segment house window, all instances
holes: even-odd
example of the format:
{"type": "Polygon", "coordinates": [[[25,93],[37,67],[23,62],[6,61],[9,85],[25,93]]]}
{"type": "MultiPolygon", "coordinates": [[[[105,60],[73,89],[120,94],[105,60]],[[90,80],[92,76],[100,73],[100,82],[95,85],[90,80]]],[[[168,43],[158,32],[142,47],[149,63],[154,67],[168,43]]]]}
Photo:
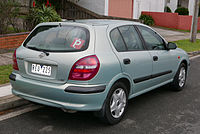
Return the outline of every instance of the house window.
{"type": "Polygon", "coordinates": [[[183,7],[188,8],[189,4],[189,0],[178,0],[178,7],[183,7]]]}

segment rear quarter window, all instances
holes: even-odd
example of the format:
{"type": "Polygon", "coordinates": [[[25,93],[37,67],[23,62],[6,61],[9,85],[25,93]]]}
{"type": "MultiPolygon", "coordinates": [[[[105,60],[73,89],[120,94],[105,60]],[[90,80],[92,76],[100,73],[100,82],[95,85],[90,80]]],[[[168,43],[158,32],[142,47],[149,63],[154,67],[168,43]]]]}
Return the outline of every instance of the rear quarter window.
{"type": "Polygon", "coordinates": [[[64,52],[69,52],[82,51],[87,49],[88,47],[90,35],[89,36],[89,31],[85,28],[77,26],[40,26],[33,31],[24,43],[24,46],[28,48],[34,48],[37,50],[41,50],[57,52],[61,51],[64,52]]]}
{"type": "Polygon", "coordinates": [[[120,34],[119,30],[116,28],[114,29],[110,32],[110,38],[116,50],[119,52],[125,51],[126,49],[124,42],[121,35],[120,34]]]}

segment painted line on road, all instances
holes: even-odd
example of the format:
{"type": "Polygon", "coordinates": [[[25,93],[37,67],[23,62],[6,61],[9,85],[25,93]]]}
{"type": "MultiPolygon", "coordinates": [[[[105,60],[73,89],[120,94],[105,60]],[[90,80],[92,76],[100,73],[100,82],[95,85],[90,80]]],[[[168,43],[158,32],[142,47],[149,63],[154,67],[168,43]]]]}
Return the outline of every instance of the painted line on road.
{"type": "Polygon", "coordinates": [[[44,106],[36,105],[30,104],[32,105],[30,105],[27,107],[13,112],[0,116],[0,121],[1,121],[11,118],[18,116],[22,114],[36,110],[43,107],[44,106]]]}
{"type": "Polygon", "coordinates": [[[188,59],[192,60],[200,57],[200,55],[196,55],[196,56],[191,57],[188,59]]]}

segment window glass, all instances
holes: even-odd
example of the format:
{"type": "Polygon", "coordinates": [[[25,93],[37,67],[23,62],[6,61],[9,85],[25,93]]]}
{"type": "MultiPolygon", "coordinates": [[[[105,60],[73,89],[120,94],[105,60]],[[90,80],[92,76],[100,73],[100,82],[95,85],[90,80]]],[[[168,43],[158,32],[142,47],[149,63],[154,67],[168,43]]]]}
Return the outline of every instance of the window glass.
{"type": "Polygon", "coordinates": [[[126,45],[129,51],[130,50],[142,50],[144,49],[141,41],[134,27],[132,26],[121,26],[123,27],[119,27],[119,29],[121,33],[126,45]]]}
{"type": "Polygon", "coordinates": [[[73,26],[60,26],[62,27],[56,26],[40,26],[33,31],[24,43],[24,46],[29,48],[41,50],[52,51],[69,51],[71,52],[76,51],[80,51],[84,50],[88,47],[89,41],[89,31],[86,29],[81,27],[73,26]]]}
{"type": "Polygon", "coordinates": [[[112,42],[117,51],[125,51],[126,49],[124,42],[120,34],[118,29],[116,27],[115,29],[111,31],[110,36],[112,42]]]}
{"type": "Polygon", "coordinates": [[[152,30],[149,28],[141,26],[138,26],[139,30],[141,33],[144,39],[146,45],[149,50],[165,50],[165,44],[162,38],[152,30]]]}

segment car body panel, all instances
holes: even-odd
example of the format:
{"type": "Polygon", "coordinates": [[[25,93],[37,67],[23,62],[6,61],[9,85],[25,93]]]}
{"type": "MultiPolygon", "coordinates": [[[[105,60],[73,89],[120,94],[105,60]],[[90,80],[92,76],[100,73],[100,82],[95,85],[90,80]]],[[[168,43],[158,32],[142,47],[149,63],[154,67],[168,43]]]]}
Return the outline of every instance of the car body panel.
{"type": "MultiPolygon", "coordinates": [[[[122,52],[117,54],[119,60],[122,67],[122,72],[128,75],[131,79],[131,81],[134,81],[136,79],[147,76],[152,75],[152,60],[150,55],[148,51],[137,51],[133,52],[132,51],[128,52],[122,52]],[[130,59],[130,64],[126,65],[123,62],[124,59],[130,59]]],[[[151,81],[147,80],[140,83],[134,83],[134,87],[133,88],[135,89],[134,92],[137,92],[145,89],[152,86],[151,81]]]]}
{"type": "Polygon", "coordinates": [[[149,52],[151,55],[151,57],[156,56],[158,57],[158,60],[157,61],[153,61],[153,57],[152,59],[153,63],[153,69],[152,74],[155,75],[161,73],[166,73],[166,75],[163,75],[159,77],[159,80],[155,79],[153,80],[154,85],[159,84],[172,78],[174,75],[176,71],[176,66],[178,62],[178,58],[177,57],[179,56],[174,55],[173,50],[170,51],[166,50],[160,50],[156,51],[157,50],[153,51],[149,51],[149,52]]]}
{"type": "Polygon", "coordinates": [[[86,94],[69,93],[64,91],[68,86],[80,86],[84,87],[99,86],[97,85],[83,85],[71,84],[65,83],[67,84],[61,84],[49,83],[36,80],[29,79],[23,77],[18,74],[14,74],[16,75],[16,81],[11,81],[12,89],[13,94],[14,94],[20,97],[33,101],[37,103],[41,103],[47,105],[54,106],[66,109],[76,110],[85,111],[89,111],[100,110],[103,103],[105,99],[106,89],[105,91],[100,93],[86,94]]]}

